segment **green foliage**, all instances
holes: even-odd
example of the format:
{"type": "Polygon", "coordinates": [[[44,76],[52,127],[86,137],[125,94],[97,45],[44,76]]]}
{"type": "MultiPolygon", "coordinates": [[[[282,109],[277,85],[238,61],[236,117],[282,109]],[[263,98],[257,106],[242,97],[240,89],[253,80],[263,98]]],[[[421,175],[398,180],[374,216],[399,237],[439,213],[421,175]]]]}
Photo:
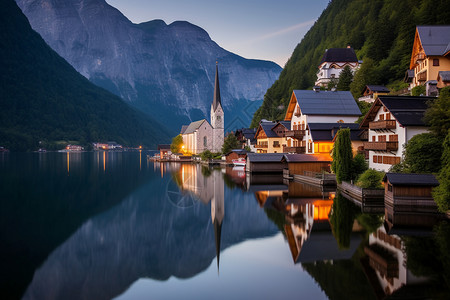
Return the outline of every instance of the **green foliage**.
{"type": "Polygon", "coordinates": [[[337,88],[339,80],[335,78],[331,78],[327,85],[327,90],[331,90],[330,91],[337,88]]]}
{"type": "Polygon", "coordinates": [[[332,231],[333,235],[338,243],[339,249],[348,249],[350,245],[350,238],[356,213],[355,206],[349,201],[339,193],[337,193],[333,203],[330,218],[330,223],[332,227],[332,231]]]}
{"type": "Polygon", "coordinates": [[[236,137],[233,133],[229,133],[225,139],[222,148],[222,153],[225,154],[229,153],[231,150],[239,148],[240,145],[239,142],[236,137]]]}
{"type": "Polygon", "coordinates": [[[350,85],[353,80],[353,74],[349,66],[347,65],[346,65],[341,72],[339,76],[339,81],[337,85],[337,90],[342,91],[349,91],[350,89],[350,85]]]}
{"type": "Polygon", "coordinates": [[[405,82],[402,80],[396,80],[387,85],[386,86],[390,91],[392,93],[399,91],[403,89],[408,88],[409,84],[405,82]]]}
{"type": "Polygon", "coordinates": [[[248,151],[246,152],[251,152],[251,149],[247,144],[244,148],[244,150],[248,151]]]}
{"type": "Polygon", "coordinates": [[[433,189],[433,197],[438,206],[439,210],[443,212],[450,210],[450,128],[444,141],[443,146],[443,153],[441,163],[442,167],[439,173],[438,179],[440,184],[439,186],[433,189]]]}
{"type": "Polygon", "coordinates": [[[207,166],[202,166],[201,168],[201,172],[204,177],[207,177],[211,176],[212,172],[212,170],[207,166]]]}
{"type": "Polygon", "coordinates": [[[352,161],[351,175],[351,179],[356,179],[357,177],[368,169],[368,165],[365,159],[365,157],[364,155],[359,153],[360,154],[355,155],[355,156],[352,161]]]}
{"type": "Polygon", "coordinates": [[[96,86],[74,70],[68,63],[49,47],[41,37],[31,28],[27,19],[13,1],[0,1],[0,69],[0,134],[2,146],[18,151],[34,150],[39,148],[39,141],[46,141],[50,143],[61,140],[75,140],[83,143],[115,141],[126,146],[136,146],[140,145],[151,147],[163,142],[168,133],[164,127],[129,106],[120,98],[96,86]]]}
{"type": "Polygon", "coordinates": [[[450,17],[447,0],[425,1],[407,0],[376,1],[342,0],[332,0],[319,18],[296,47],[280,75],[279,79],[267,90],[263,103],[254,115],[251,127],[255,129],[262,118],[275,120],[284,118],[289,99],[294,89],[308,89],[312,87],[316,79],[317,69],[325,50],[334,47],[341,48],[350,45],[355,49],[358,59],[363,60],[362,68],[367,70],[360,73],[358,80],[354,79],[352,93],[356,98],[361,92],[365,84],[387,84],[403,78],[406,70],[409,69],[411,51],[413,44],[416,25],[423,24],[431,25],[442,24],[448,24],[450,17]],[[372,64],[371,68],[365,66],[372,64]]]}
{"type": "Polygon", "coordinates": [[[425,85],[419,85],[412,88],[411,93],[412,96],[421,96],[426,94],[426,89],[425,85]]]}
{"type": "Polygon", "coordinates": [[[447,133],[450,128],[450,86],[442,88],[439,93],[439,97],[435,101],[431,102],[429,107],[425,115],[425,120],[430,126],[430,130],[440,137],[440,138],[444,139],[447,133]]]}
{"type": "Polygon", "coordinates": [[[332,170],[336,175],[336,179],[339,184],[343,181],[350,181],[352,174],[352,161],[353,159],[351,142],[350,135],[350,128],[345,128],[343,129],[339,129],[336,135],[336,138],[332,152],[333,161],[331,166],[332,170]]]}
{"type": "Polygon", "coordinates": [[[364,89],[366,85],[371,84],[376,84],[380,83],[379,76],[376,70],[376,66],[375,61],[369,58],[366,58],[360,68],[356,71],[353,82],[350,85],[350,90],[352,94],[355,98],[359,98],[361,96],[364,89]]]}
{"type": "Polygon", "coordinates": [[[180,153],[182,149],[183,143],[183,139],[181,134],[180,134],[172,138],[172,142],[170,148],[172,153],[180,153]]]}
{"type": "Polygon", "coordinates": [[[434,173],[439,172],[441,164],[440,159],[442,155],[442,140],[434,134],[428,133],[425,133],[416,135],[410,139],[406,145],[404,158],[405,172],[410,173],[434,173]]]}
{"type": "Polygon", "coordinates": [[[359,108],[362,114],[358,119],[356,122],[356,123],[360,124],[364,118],[367,113],[370,109],[372,105],[373,104],[363,101],[356,101],[359,108]]]}
{"type": "Polygon", "coordinates": [[[383,223],[384,219],[384,215],[361,213],[363,214],[359,214],[356,218],[358,222],[369,234],[376,231],[383,223]]]}
{"type": "Polygon", "coordinates": [[[213,154],[210,150],[206,150],[204,151],[200,154],[201,160],[205,161],[209,161],[209,160],[213,159],[213,154]]]}
{"type": "Polygon", "coordinates": [[[356,185],[362,188],[382,188],[382,180],[385,174],[384,172],[373,170],[375,169],[369,169],[362,173],[357,182],[356,185]]]}

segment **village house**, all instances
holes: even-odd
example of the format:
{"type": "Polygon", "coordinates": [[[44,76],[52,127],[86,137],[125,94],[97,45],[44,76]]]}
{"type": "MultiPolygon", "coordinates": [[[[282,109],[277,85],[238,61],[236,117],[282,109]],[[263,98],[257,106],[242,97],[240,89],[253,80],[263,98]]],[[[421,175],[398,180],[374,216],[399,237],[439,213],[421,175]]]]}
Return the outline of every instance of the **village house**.
{"type": "Polygon", "coordinates": [[[333,79],[338,79],[342,70],[345,66],[349,66],[353,72],[359,67],[359,63],[355,53],[354,49],[349,46],[346,48],[331,48],[326,50],[318,67],[317,80],[314,85],[318,86],[327,87],[329,82],[333,79]]]}
{"type": "Polygon", "coordinates": [[[314,154],[315,153],[326,153],[330,151],[333,145],[333,140],[335,129],[340,127],[344,128],[353,128],[355,122],[361,114],[357,104],[353,97],[349,91],[321,91],[317,90],[294,90],[291,97],[285,117],[285,121],[290,121],[291,125],[291,130],[286,133],[287,142],[286,152],[314,154]],[[325,128],[326,133],[322,135],[323,125],[312,125],[317,123],[322,124],[328,124],[325,128]],[[324,135],[327,135],[326,139],[322,139],[324,135]],[[317,131],[312,133],[312,129],[317,131]]]}
{"type": "Polygon", "coordinates": [[[242,144],[243,148],[245,147],[249,147],[251,152],[256,152],[256,145],[257,141],[255,137],[256,132],[257,128],[242,128],[240,131],[238,139],[242,144]]]}
{"type": "Polygon", "coordinates": [[[211,124],[205,119],[193,122],[188,125],[183,125],[180,133],[183,139],[183,147],[182,152],[194,154],[198,154],[206,150],[213,152],[220,152],[224,141],[224,113],[221,102],[219,82],[218,67],[216,63],[216,66],[214,97],[211,107],[211,124]]]}
{"type": "Polygon", "coordinates": [[[368,141],[364,143],[364,149],[369,152],[369,168],[387,172],[391,166],[400,163],[405,144],[415,135],[427,132],[428,128],[423,120],[424,114],[428,107],[427,102],[435,98],[432,97],[394,96],[379,96],[372,106],[360,125],[361,129],[368,130],[368,141]]]}
{"type": "Polygon", "coordinates": [[[363,143],[360,136],[361,129],[359,128],[359,124],[355,123],[309,123],[307,127],[311,143],[308,143],[307,153],[321,154],[326,155],[330,154],[334,144],[337,132],[341,129],[348,128],[350,129],[350,135],[352,146],[353,153],[356,154],[358,150],[361,151],[363,150],[363,143]]]}
{"type": "Polygon", "coordinates": [[[247,155],[247,151],[243,149],[234,149],[229,152],[225,154],[225,159],[228,165],[234,163],[231,161],[236,160],[242,158],[242,159],[246,159],[247,155]]]}
{"type": "Polygon", "coordinates": [[[286,147],[286,134],[290,129],[290,121],[284,121],[276,122],[268,121],[263,119],[260,123],[255,135],[257,142],[255,146],[257,153],[281,153],[286,152],[284,148],[286,147]]]}
{"type": "Polygon", "coordinates": [[[410,88],[420,85],[423,85],[429,81],[438,79],[438,75],[440,71],[450,71],[450,25],[437,25],[435,26],[417,26],[416,29],[410,64],[410,70],[414,70],[414,77],[410,83],[410,88]]]}
{"type": "Polygon", "coordinates": [[[450,71],[439,71],[438,73],[437,84],[437,88],[441,89],[442,88],[448,86],[450,86],[450,71]]]}
{"type": "Polygon", "coordinates": [[[157,150],[161,152],[159,154],[160,159],[168,159],[171,155],[172,154],[171,149],[171,145],[169,144],[160,144],[162,145],[158,145],[157,150]]]}
{"type": "Polygon", "coordinates": [[[386,95],[390,93],[389,89],[382,85],[366,85],[364,89],[363,88],[362,96],[357,100],[362,101],[364,101],[369,103],[373,103],[378,96],[379,95],[386,95]]]}

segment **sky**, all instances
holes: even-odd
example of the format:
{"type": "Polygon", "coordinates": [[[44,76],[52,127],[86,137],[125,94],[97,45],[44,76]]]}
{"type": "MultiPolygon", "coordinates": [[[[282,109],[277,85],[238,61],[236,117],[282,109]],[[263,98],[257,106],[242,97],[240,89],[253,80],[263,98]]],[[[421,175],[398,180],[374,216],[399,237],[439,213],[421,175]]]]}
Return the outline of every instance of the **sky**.
{"type": "Polygon", "coordinates": [[[329,0],[224,0],[220,1],[214,0],[106,0],[107,3],[121,11],[124,15],[134,23],[139,23],[161,18],[168,24],[178,20],[187,21],[203,28],[218,45],[227,50],[246,58],[268,60],[273,61],[283,67],[299,42],[314,23],[328,4],[329,0]]]}

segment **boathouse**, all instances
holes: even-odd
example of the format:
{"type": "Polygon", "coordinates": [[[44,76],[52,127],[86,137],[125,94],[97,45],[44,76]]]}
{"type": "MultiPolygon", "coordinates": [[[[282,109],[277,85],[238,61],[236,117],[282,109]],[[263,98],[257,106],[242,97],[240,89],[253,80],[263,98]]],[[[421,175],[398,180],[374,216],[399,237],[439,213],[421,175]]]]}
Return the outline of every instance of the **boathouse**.
{"type": "Polygon", "coordinates": [[[172,154],[171,149],[171,145],[169,144],[161,144],[159,145],[158,146],[158,150],[160,153],[160,159],[168,159],[171,154],[172,154]]]}
{"type": "Polygon", "coordinates": [[[232,161],[236,159],[243,158],[245,159],[247,156],[247,151],[243,149],[233,149],[225,155],[227,164],[232,164],[232,161]]]}
{"type": "Polygon", "coordinates": [[[283,153],[247,153],[246,171],[253,173],[259,172],[272,173],[282,173],[284,168],[285,168],[285,164],[281,162],[284,155],[283,153]]]}
{"type": "Polygon", "coordinates": [[[391,173],[387,173],[383,180],[385,183],[385,209],[390,212],[394,213],[399,212],[437,213],[437,205],[432,196],[432,188],[438,186],[439,183],[433,174],[411,174],[391,173]]]}
{"type": "Polygon", "coordinates": [[[319,155],[297,154],[285,154],[281,160],[281,162],[289,171],[289,175],[303,175],[310,172],[319,173],[326,172],[330,172],[331,162],[331,157],[328,155],[319,155]]]}

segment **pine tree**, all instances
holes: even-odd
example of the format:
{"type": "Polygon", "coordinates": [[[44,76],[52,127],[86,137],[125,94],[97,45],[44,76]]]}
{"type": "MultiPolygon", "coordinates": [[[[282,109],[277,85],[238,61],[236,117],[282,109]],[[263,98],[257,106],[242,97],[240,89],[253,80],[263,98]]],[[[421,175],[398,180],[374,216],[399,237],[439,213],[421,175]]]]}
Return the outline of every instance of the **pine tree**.
{"type": "Polygon", "coordinates": [[[443,143],[444,151],[442,156],[442,160],[441,162],[442,168],[439,173],[438,177],[440,185],[433,190],[433,197],[437,204],[440,211],[443,212],[450,210],[450,129],[443,143]]]}
{"type": "Polygon", "coordinates": [[[236,137],[233,133],[231,133],[227,135],[227,136],[222,147],[222,152],[224,155],[230,152],[230,151],[239,147],[239,142],[236,137]]]}
{"type": "Polygon", "coordinates": [[[352,160],[353,162],[352,148],[350,136],[350,131],[349,127],[344,129],[340,129],[337,134],[332,153],[333,162],[332,163],[332,170],[336,175],[336,179],[338,183],[342,183],[342,181],[347,181],[351,180],[352,170],[352,160]]]}
{"type": "Polygon", "coordinates": [[[349,91],[350,89],[350,85],[353,80],[353,73],[351,69],[348,65],[346,65],[341,72],[339,77],[339,81],[337,85],[337,90],[342,91],[349,91]]]}

